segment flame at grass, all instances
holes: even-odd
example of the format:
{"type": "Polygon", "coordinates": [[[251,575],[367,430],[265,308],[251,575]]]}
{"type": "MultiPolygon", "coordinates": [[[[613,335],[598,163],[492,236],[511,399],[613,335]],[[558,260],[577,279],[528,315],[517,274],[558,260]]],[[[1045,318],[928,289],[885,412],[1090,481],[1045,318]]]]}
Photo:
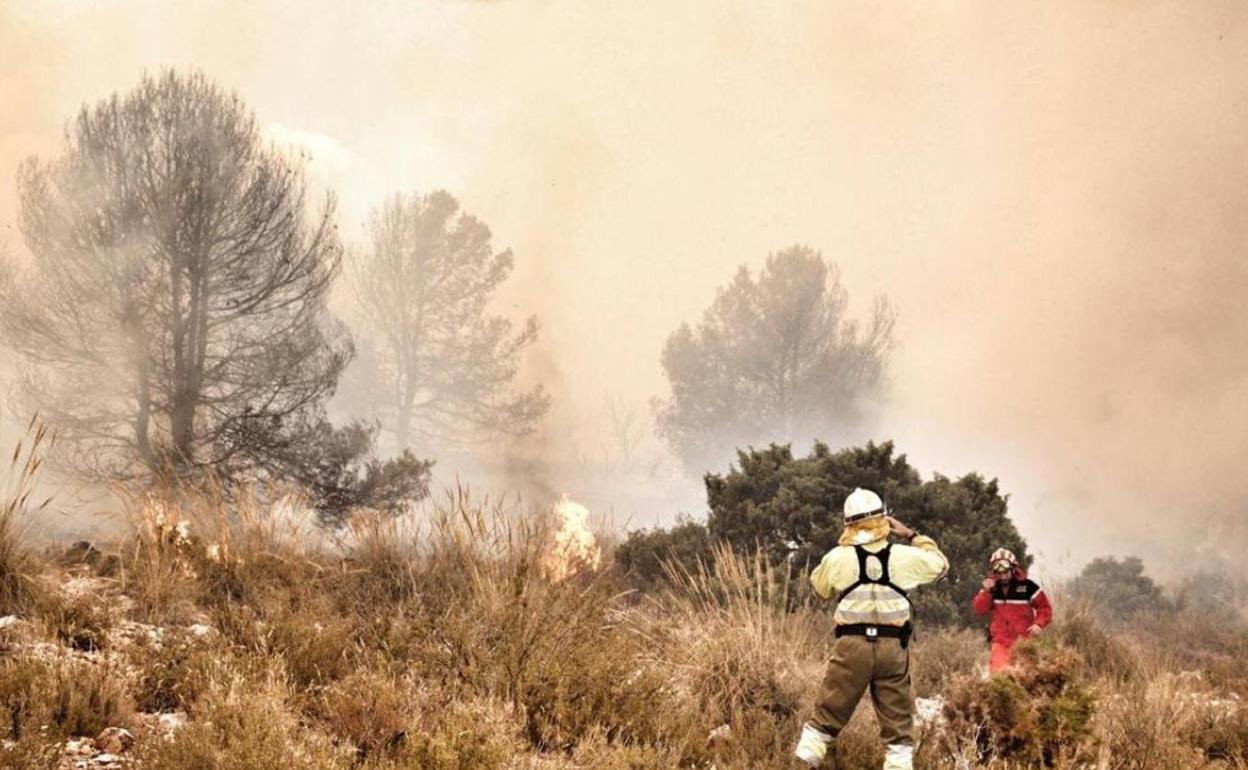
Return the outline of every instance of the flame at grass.
{"type": "Polygon", "coordinates": [[[565,493],[553,509],[559,528],[554,535],[553,544],[546,561],[547,570],[553,580],[561,580],[582,569],[597,569],[601,561],[601,550],[589,526],[590,511],[583,505],[570,499],[565,493]]]}

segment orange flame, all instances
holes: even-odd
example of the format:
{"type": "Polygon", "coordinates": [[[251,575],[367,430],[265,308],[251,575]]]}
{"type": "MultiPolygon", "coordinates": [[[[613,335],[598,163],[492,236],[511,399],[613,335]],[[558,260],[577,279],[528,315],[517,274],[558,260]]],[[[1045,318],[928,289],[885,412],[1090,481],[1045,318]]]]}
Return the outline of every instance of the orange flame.
{"type": "Polygon", "coordinates": [[[596,570],[601,563],[601,550],[589,526],[590,511],[583,505],[570,499],[565,493],[552,510],[559,518],[560,528],[555,534],[552,548],[548,555],[546,566],[552,579],[556,581],[562,580],[574,573],[583,569],[596,570]]]}

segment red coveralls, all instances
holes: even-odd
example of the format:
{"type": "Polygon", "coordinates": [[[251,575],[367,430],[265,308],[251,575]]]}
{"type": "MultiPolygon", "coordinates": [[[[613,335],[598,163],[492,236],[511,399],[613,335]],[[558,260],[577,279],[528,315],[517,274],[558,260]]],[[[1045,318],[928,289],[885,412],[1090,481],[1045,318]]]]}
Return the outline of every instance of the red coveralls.
{"type": "Polygon", "coordinates": [[[973,610],[980,615],[991,614],[990,628],[991,650],[990,671],[994,673],[1010,665],[1010,651],[1017,640],[1028,635],[1028,629],[1033,625],[1043,629],[1052,620],[1052,606],[1039,585],[1029,579],[1022,568],[1016,568],[1008,579],[998,581],[992,589],[981,589],[972,600],[973,610]]]}

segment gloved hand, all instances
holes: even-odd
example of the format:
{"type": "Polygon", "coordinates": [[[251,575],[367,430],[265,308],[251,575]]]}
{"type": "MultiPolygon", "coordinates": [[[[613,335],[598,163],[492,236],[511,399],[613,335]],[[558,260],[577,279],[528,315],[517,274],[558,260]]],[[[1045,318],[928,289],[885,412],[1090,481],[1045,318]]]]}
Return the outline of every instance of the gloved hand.
{"type": "Polygon", "coordinates": [[[895,518],[891,516],[885,516],[890,528],[890,534],[894,535],[900,538],[908,540],[913,538],[916,534],[914,530],[905,525],[895,518]]]}
{"type": "Polygon", "coordinates": [[[1036,636],[1042,633],[1042,627],[1038,625],[1034,624],[1027,629],[1028,636],[1036,636]]]}

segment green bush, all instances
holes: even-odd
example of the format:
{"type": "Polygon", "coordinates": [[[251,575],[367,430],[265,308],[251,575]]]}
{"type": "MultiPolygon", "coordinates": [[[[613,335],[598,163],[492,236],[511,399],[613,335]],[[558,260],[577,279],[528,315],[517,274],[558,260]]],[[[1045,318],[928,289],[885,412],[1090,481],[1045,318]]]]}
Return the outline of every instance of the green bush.
{"type": "Polygon", "coordinates": [[[1093,756],[1095,744],[1091,728],[1096,703],[1093,692],[1079,674],[1084,663],[1073,650],[1048,642],[1023,641],[1015,647],[1013,667],[984,681],[973,675],[965,675],[948,688],[945,715],[952,734],[971,743],[980,760],[996,759],[1047,767],[1061,766],[1093,756]]]}
{"type": "Polygon", "coordinates": [[[1068,592],[1073,599],[1089,603],[1101,616],[1120,620],[1143,614],[1156,613],[1173,609],[1172,605],[1165,599],[1160,588],[1144,571],[1143,561],[1136,557],[1127,557],[1121,560],[1113,557],[1096,558],[1086,565],[1080,574],[1068,584],[1068,592]]]}
{"type": "Polygon", "coordinates": [[[1177,590],[1176,605],[1179,610],[1216,618],[1229,625],[1243,625],[1245,620],[1243,612],[1248,600],[1248,581],[1232,576],[1227,569],[1213,569],[1199,572],[1184,579],[1177,590]]]}
{"type": "Polygon", "coordinates": [[[676,565],[687,571],[694,571],[700,561],[707,562],[712,558],[713,542],[705,524],[685,519],[668,529],[636,530],[629,533],[626,540],[618,545],[614,552],[615,563],[625,580],[631,585],[646,590],[653,590],[665,584],[668,573],[668,565],[676,565]]]}
{"type": "Polygon", "coordinates": [[[954,480],[938,475],[926,482],[890,442],[834,452],[819,443],[806,458],[795,458],[787,445],[739,451],[736,465],[724,474],[707,474],[709,516],[705,533],[695,523],[685,522],[672,531],[635,533],[616,556],[645,581],[654,581],[660,559],[670,556],[687,565],[709,550],[709,543],[725,541],[741,554],[761,549],[773,565],[787,564],[804,586],[806,575],[835,544],[843,526],[842,502],[855,487],[869,488],[882,495],[893,514],[918,530],[933,536],[951,562],[948,578],[915,593],[916,616],[922,623],[982,625],[969,606],[971,598],[980,586],[988,555],[998,547],[1010,547],[1026,565],[1029,560],[1026,544],[1007,515],[1007,500],[996,483],[973,473],[954,480]]]}

